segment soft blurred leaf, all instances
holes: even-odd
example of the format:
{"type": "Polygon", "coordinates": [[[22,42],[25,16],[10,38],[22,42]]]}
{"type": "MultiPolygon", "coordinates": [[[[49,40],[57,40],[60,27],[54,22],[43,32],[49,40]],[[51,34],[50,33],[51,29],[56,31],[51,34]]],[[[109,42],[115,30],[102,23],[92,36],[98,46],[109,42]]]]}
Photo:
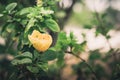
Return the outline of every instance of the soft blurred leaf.
{"type": "Polygon", "coordinates": [[[84,51],[84,47],[83,47],[79,44],[77,44],[73,46],[72,52],[75,53],[79,53],[83,51],[84,51]]]}
{"type": "Polygon", "coordinates": [[[56,45],[55,46],[56,50],[62,50],[63,51],[67,49],[70,42],[67,37],[65,32],[60,32],[58,35],[58,39],[56,45]]]}
{"type": "Polygon", "coordinates": [[[101,57],[101,55],[99,51],[97,50],[89,52],[91,53],[89,57],[89,60],[92,61],[97,60],[95,59],[100,59],[101,57]]]}
{"type": "Polygon", "coordinates": [[[0,17],[4,16],[2,15],[4,14],[0,14],[0,17]]]}
{"type": "Polygon", "coordinates": [[[20,57],[26,58],[24,57],[32,58],[32,56],[33,58],[32,53],[28,52],[25,52],[19,55],[15,56],[15,58],[22,58],[20,57]]]}
{"type": "Polygon", "coordinates": [[[6,9],[8,11],[12,11],[17,5],[17,3],[12,3],[8,5],[7,4],[6,9]]]}
{"type": "Polygon", "coordinates": [[[110,39],[112,37],[109,35],[104,36],[107,38],[105,39],[110,39]]]}
{"type": "Polygon", "coordinates": [[[31,72],[34,73],[38,73],[39,71],[38,67],[28,66],[27,65],[27,69],[31,72]]]}
{"type": "Polygon", "coordinates": [[[70,32],[70,37],[71,41],[73,39],[75,39],[75,37],[73,33],[74,32],[70,32]]]}
{"type": "Polygon", "coordinates": [[[48,63],[44,63],[46,62],[42,63],[38,63],[37,66],[41,69],[45,71],[49,70],[48,69],[48,63]]]}
{"type": "Polygon", "coordinates": [[[42,60],[46,60],[47,61],[56,59],[57,55],[55,51],[51,50],[47,50],[49,51],[44,52],[41,58],[42,60]]]}
{"type": "Polygon", "coordinates": [[[94,70],[99,73],[99,76],[105,76],[106,74],[104,67],[101,65],[99,64],[95,66],[94,70]]]}
{"type": "Polygon", "coordinates": [[[25,35],[27,31],[32,27],[33,27],[36,20],[33,18],[31,18],[28,23],[25,30],[25,35]]]}
{"type": "Polygon", "coordinates": [[[30,12],[34,9],[31,7],[27,7],[29,8],[23,8],[20,12],[19,11],[20,15],[24,15],[30,13],[32,13],[30,12]]]}
{"type": "Polygon", "coordinates": [[[33,53],[34,57],[33,56],[34,60],[36,60],[39,56],[40,58],[40,53],[36,50],[34,50],[34,55],[33,53]]]}
{"type": "Polygon", "coordinates": [[[60,30],[60,29],[57,23],[55,23],[57,22],[51,19],[49,19],[45,21],[45,23],[49,29],[55,32],[59,32],[60,30]]]}
{"type": "Polygon", "coordinates": [[[77,42],[76,38],[73,33],[74,32],[70,32],[69,38],[71,39],[69,39],[70,43],[71,48],[72,47],[77,44],[77,42]]]}
{"type": "Polygon", "coordinates": [[[73,44],[73,50],[72,48],[73,53],[78,53],[86,51],[85,50],[86,45],[86,41],[85,41],[80,44],[76,44],[78,43],[73,44]]]}
{"type": "Polygon", "coordinates": [[[12,60],[11,64],[12,63],[14,65],[27,64],[33,63],[31,62],[33,61],[29,58],[24,58],[22,59],[16,59],[12,60]]]}
{"type": "Polygon", "coordinates": [[[67,40],[67,37],[65,32],[60,32],[58,36],[58,40],[60,41],[65,40],[67,40]]]}
{"type": "Polygon", "coordinates": [[[84,28],[89,29],[93,28],[93,26],[91,25],[84,25],[84,28]]]}
{"type": "Polygon", "coordinates": [[[58,52],[57,57],[57,66],[60,67],[64,65],[64,52],[60,51],[62,52],[58,52]]]}
{"type": "Polygon", "coordinates": [[[13,23],[11,23],[7,26],[6,30],[9,32],[12,32],[14,30],[15,26],[13,23]]]}

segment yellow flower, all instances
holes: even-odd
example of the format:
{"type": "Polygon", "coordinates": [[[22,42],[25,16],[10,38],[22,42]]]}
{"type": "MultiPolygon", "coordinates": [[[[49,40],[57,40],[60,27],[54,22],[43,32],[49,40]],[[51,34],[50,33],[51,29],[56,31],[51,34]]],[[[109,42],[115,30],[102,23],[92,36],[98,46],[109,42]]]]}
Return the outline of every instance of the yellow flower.
{"type": "Polygon", "coordinates": [[[52,39],[51,35],[47,34],[43,34],[36,30],[34,30],[31,35],[28,35],[28,38],[29,40],[32,44],[34,48],[40,52],[44,52],[45,51],[49,48],[52,43],[52,39]]]}

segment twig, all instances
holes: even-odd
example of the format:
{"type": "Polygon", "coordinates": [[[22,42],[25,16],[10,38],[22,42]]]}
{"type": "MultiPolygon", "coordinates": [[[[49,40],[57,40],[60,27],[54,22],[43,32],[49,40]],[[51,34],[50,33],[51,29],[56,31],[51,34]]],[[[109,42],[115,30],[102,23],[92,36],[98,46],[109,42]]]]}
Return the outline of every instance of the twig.
{"type": "Polygon", "coordinates": [[[96,73],[90,65],[90,64],[85,61],[87,60],[85,60],[79,56],[70,51],[67,51],[65,52],[73,55],[78,58],[88,66],[88,67],[94,75],[96,79],[97,80],[99,80],[99,78],[96,73]]]}
{"type": "Polygon", "coordinates": [[[61,19],[59,19],[59,25],[61,30],[63,30],[65,24],[68,20],[70,17],[72,13],[72,10],[74,6],[77,1],[78,0],[71,0],[73,1],[70,7],[64,10],[64,12],[68,15],[65,16],[61,19]]]}

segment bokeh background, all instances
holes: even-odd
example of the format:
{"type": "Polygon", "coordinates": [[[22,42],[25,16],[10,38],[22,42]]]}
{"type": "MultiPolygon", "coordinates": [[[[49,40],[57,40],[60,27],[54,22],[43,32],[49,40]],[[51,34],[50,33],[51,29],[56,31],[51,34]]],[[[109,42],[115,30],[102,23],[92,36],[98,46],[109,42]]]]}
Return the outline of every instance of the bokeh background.
{"type": "MultiPolygon", "coordinates": [[[[85,47],[86,51],[82,52],[79,57],[81,57],[94,67],[96,73],[100,79],[101,80],[120,80],[120,54],[119,50],[120,46],[120,0],[61,0],[55,5],[58,6],[54,8],[56,17],[60,27],[62,31],[65,31],[68,36],[70,32],[73,32],[76,37],[78,41],[78,43],[81,43],[85,41],[87,45],[85,47]],[[106,56],[109,53],[113,54],[115,55],[106,56]],[[103,28],[100,24],[104,24],[103,28]],[[116,59],[114,59],[114,56],[115,56],[116,59]],[[115,67],[116,69],[113,68],[115,67]]],[[[85,64],[80,59],[73,56],[74,55],[66,54],[64,58],[65,59],[65,63],[66,65],[62,68],[60,72],[57,72],[57,68],[52,71],[54,72],[52,76],[54,75],[58,77],[56,73],[60,73],[59,80],[94,80],[93,78],[93,74],[89,71],[85,64]]],[[[0,0],[0,12],[2,12],[9,3],[13,2],[17,2],[18,4],[17,10],[18,9],[19,10],[22,8],[35,5],[35,0],[0,0]]],[[[10,54],[6,54],[8,56],[4,57],[3,49],[4,51],[3,47],[6,43],[4,38],[0,36],[0,74],[1,78],[4,76],[8,75],[7,71],[3,71],[3,66],[2,62],[4,58],[7,58],[7,60],[10,60],[14,57],[10,54]]],[[[4,24],[5,17],[1,17],[3,18],[0,18],[0,31],[2,27],[2,24],[4,24]]],[[[6,79],[0,79],[1,80],[7,80],[7,77],[6,79]]],[[[50,64],[55,62],[51,61],[50,64]]],[[[5,65],[7,67],[7,62],[5,65]]],[[[4,69],[8,69],[10,68],[4,68],[4,69]]],[[[59,79],[55,79],[53,80],[57,80],[59,79]]]]}

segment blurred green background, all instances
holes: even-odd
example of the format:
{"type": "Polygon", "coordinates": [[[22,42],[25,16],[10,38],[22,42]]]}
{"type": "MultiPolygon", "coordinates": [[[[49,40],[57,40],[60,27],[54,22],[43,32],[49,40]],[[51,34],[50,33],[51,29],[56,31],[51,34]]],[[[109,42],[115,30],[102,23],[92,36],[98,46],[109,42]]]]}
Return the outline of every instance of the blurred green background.
{"type": "MultiPolygon", "coordinates": [[[[64,58],[65,62],[65,66],[59,70],[53,65],[49,74],[51,76],[40,80],[96,80],[92,77],[94,76],[92,73],[96,74],[99,79],[100,80],[120,80],[120,49],[119,51],[120,45],[120,0],[60,0],[53,8],[55,12],[55,16],[61,29],[61,31],[65,31],[67,35],[71,32],[73,32],[77,39],[79,43],[86,42],[85,51],[82,52],[79,56],[80,56],[85,60],[92,66],[95,72],[91,72],[84,62],[70,54],[66,54],[64,58]]],[[[10,65],[10,62],[13,57],[13,54],[17,52],[13,50],[17,48],[15,44],[12,49],[8,50],[12,52],[8,53],[4,53],[6,49],[5,48],[4,46],[6,45],[5,38],[1,36],[0,37],[0,80],[9,80],[8,77],[10,74],[16,70],[13,66],[10,65]]],[[[9,3],[14,2],[18,3],[16,10],[19,10],[26,7],[32,6],[36,5],[35,0],[0,0],[0,13],[2,12],[9,3]]],[[[0,31],[7,18],[5,17],[1,17],[0,20],[0,31]]],[[[31,80],[35,80],[33,79],[28,79],[31,80]]]]}

